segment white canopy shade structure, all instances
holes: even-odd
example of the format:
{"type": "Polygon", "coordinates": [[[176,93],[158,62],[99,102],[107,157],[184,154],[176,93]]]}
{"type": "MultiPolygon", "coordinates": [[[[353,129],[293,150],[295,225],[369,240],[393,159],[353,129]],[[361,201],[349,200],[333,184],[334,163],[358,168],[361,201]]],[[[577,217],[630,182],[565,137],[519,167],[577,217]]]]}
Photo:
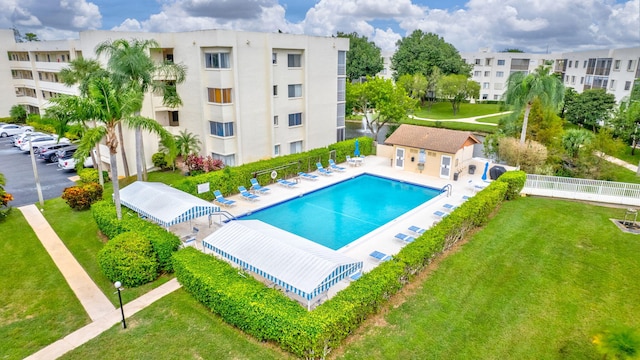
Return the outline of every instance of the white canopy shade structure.
{"type": "Polygon", "coordinates": [[[215,213],[220,211],[220,208],[202,199],[162,183],[137,181],[121,189],[120,194],[121,204],[131,209],[166,228],[179,223],[204,216],[210,216],[215,213]]]}
{"type": "Polygon", "coordinates": [[[202,242],[205,252],[211,251],[244,269],[254,273],[281,287],[285,292],[295,294],[306,302],[307,309],[310,309],[312,300],[346,277],[362,269],[363,263],[297,235],[285,231],[258,220],[236,220],[228,223],[220,229],[206,237],[202,242]]]}

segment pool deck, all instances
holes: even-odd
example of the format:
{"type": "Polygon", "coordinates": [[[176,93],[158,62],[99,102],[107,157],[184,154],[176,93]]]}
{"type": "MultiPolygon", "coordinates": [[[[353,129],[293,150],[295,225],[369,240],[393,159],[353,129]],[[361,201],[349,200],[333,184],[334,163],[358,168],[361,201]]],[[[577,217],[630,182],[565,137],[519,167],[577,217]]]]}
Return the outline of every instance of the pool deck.
{"type": "MultiPolygon", "coordinates": [[[[411,225],[426,229],[430,228],[439,218],[433,212],[440,211],[444,213],[450,211],[443,206],[447,203],[457,207],[464,201],[463,196],[473,196],[480,187],[488,184],[481,180],[485,159],[474,159],[469,163],[476,164],[476,174],[460,173],[457,181],[424,175],[392,167],[388,158],[368,155],[361,166],[350,166],[345,163],[337,164],[347,169],[343,172],[335,172],[330,176],[325,176],[312,172],[319,177],[314,181],[296,178],[287,180],[298,182],[292,189],[275,183],[261,185],[270,189],[268,194],[261,195],[257,201],[249,201],[236,194],[227,198],[236,201],[233,207],[220,207],[234,216],[238,216],[294,198],[314,190],[366,173],[414,183],[439,189],[451,183],[452,189],[451,195],[443,194],[415,208],[337,251],[359,261],[363,261],[363,272],[368,272],[380,263],[369,255],[375,250],[392,256],[398,253],[405,244],[401,241],[394,238],[397,233],[403,233],[415,237],[419,236],[407,230],[411,225]]],[[[192,227],[197,227],[195,247],[202,250],[201,240],[222,226],[223,217],[217,215],[210,226],[206,217],[197,219],[171,227],[170,230],[180,236],[190,233],[192,227]]],[[[333,296],[336,292],[348,286],[348,282],[344,281],[330,289],[325,298],[333,296]]]]}

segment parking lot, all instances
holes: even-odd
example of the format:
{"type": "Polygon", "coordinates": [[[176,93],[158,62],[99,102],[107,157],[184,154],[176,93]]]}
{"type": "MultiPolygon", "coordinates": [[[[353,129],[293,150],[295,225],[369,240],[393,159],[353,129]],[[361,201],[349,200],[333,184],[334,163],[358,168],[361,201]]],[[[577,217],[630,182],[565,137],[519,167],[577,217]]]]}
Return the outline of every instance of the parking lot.
{"type": "MultiPolygon", "coordinates": [[[[12,137],[7,138],[0,138],[0,173],[4,174],[6,181],[5,190],[14,196],[14,200],[8,204],[15,207],[39,202],[36,186],[35,178],[31,160],[29,153],[24,153],[12,145],[12,137]]],[[[56,163],[46,163],[42,160],[36,158],[36,166],[44,200],[59,197],[60,197],[64,188],[75,185],[69,178],[77,175],[75,171],[69,171],[59,170],[56,163]]]]}

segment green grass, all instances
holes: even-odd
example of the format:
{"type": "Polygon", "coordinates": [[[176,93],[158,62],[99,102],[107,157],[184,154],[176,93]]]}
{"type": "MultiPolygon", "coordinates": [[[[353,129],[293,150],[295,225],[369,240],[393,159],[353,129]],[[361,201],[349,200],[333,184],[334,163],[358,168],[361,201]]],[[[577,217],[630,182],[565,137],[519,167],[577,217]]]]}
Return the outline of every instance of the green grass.
{"type": "Polygon", "coordinates": [[[478,119],[476,119],[476,122],[483,123],[499,124],[500,120],[508,116],[509,115],[497,115],[493,116],[485,117],[478,119]]]}
{"type": "Polygon", "coordinates": [[[633,165],[638,165],[640,162],[640,149],[636,149],[634,155],[631,155],[631,150],[632,150],[631,146],[625,146],[621,151],[615,154],[611,154],[611,155],[627,162],[633,165]]]}
{"type": "Polygon", "coordinates": [[[451,121],[431,121],[427,120],[405,119],[402,123],[425,126],[444,128],[454,130],[469,131],[473,132],[488,133],[493,133],[498,129],[497,126],[481,124],[479,123],[470,123],[451,121]]]}
{"type": "Polygon", "coordinates": [[[612,181],[630,183],[636,184],[640,183],[640,177],[638,177],[636,173],[624,167],[611,163],[606,162],[602,165],[604,170],[608,176],[612,181]]]}
{"type": "Polygon", "coordinates": [[[3,272],[0,281],[1,294],[0,299],[0,359],[21,359],[31,354],[88,323],[90,319],[63,277],[19,210],[14,208],[8,218],[0,224],[0,262],[3,272]]]}
{"type": "Polygon", "coordinates": [[[120,323],[98,337],[65,355],[60,359],[89,359],[99,354],[99,358],[108,359],[253,359],[259,360],[276,359],[294,359],[291,356],[274,347],[250,338],[239,330],[225,323],[181,289],[161,299],[127,319],[127,330],[122,329],[120,323]]]}
{"type": "Polygon", "coordinates": [[[640,304],[635,299],[640,292],[640,263],[636,260],[640,249],[639,235],[623,234],[608,218],[622,218],[625,210],[550,199],[526,198],[504,204],[496,217],[456,253],[443,260],[439,266],[404,304],[391,310],[384,316],[385,324],[367,324],[359,340],[344,346],[342,359],[600,359],[590,341],[592,336],[610,325],[620,323],[640,328],[640,304]]]}
{"type": "Polygon", "coordinates": [[[430,112],[427,106],[417,109],[413,114],[418,117],[437,120],[466,118],[497,113],[504,111],[499,104],[476,104],[464,103],[460,104],[460,110],[454,117],[451,103],[447,102],[438,102],[432,105],[430,112]]]}

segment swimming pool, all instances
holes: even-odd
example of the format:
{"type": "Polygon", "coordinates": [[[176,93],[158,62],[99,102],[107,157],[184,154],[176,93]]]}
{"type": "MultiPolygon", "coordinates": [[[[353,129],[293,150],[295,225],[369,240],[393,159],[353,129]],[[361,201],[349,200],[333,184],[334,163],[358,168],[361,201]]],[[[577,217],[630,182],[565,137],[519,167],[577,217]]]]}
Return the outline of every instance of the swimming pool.
{"type": "Polygon", "coordinates": [[[239,220],[257,219],[335,250],[339,249],[416,207],[441,194],[442,190],[367,174],[363,174],[353,178],[312,192],[300,197],[277,204],[239,218],[239,220]]]}

